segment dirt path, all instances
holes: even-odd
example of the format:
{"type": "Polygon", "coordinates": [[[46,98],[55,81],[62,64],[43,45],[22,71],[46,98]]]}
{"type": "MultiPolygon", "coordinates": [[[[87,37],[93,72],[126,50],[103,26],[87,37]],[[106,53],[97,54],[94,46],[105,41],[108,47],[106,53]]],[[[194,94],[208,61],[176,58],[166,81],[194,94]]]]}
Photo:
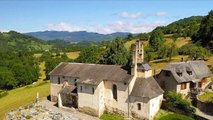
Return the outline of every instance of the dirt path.
{"type": "Polygon", "coordinates": [[[213,120],[213,116],[208,115],[202,112],[197,108],[196,109],[196,114],[200,116],[209,120],[213,120]]]}

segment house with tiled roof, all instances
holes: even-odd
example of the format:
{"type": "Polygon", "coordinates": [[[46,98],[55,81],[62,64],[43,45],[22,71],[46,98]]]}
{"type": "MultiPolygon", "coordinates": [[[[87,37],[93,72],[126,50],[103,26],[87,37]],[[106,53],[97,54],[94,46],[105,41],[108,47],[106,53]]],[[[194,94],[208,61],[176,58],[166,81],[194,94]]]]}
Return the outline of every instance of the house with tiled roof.
{"type": "Polygon", "coordinates": [[[157,78],[157,81],[161,87],[165,92],[166,93],[169,91],[175,91],[184,95],[185,96],[189,95],[189,93],[194,92],[198,92],[203,90],[207,87],[210,82],[211,84],[211,76],[212,74],[210,70],[203,60],[195,60],[197,61],[178,62],[173,63],[169,63],[166,67],[167,68],[162,69],[157,78]]]}
{"type": "Polygon", "coordinates": [[[74,107],[83,112],[97,116],[101,116],[104,112],[118,113],[123,115],[126,117],[136,117],[142,119],[148,119],[152,120],[160,108],[163,97],[163,91],[160,87],[156,81],[152,76],[152,68],[148,64],[143,62],[143,47],[140,41],[136,41],[138,42],[132,46],[132,60],[133,58],[131,69],[122,66],[116,65],[87,64],[81,63],[61,63],[49,74],[51,83],[50,88],[51,101],[57,102],[59,107],[63,106],[74,107]]]}

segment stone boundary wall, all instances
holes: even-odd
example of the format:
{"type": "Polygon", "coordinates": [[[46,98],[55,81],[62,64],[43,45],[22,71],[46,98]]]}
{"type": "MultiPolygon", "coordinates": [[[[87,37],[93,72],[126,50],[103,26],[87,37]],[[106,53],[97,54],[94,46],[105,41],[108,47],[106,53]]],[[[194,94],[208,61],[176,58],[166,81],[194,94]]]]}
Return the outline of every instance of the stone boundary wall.
{"type": "Polygon", "coordinates": [[[175,113],[181,114],[192,117],[193,118],[196,116],[192,113],[188,113],[186,112],[181,109],[174,107],[169,104],[165,102],[164,103],[163,101],[162,106],[161,108],[166,109],[175,113]]]}
{"type": "Polygon", "coordinates": [[[200,100],[199,99],[197,95],[196,100],[197,108],[203,112],[209,115],[213,115],[213,103],[211,102],[203,102],[200,100]]]}

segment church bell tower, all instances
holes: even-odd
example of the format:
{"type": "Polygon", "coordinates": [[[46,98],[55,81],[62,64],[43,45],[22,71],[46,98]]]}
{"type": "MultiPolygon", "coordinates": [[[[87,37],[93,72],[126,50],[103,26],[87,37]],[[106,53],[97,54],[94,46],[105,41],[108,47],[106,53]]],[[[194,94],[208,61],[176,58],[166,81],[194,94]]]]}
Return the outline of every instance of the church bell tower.
{"type": "Polygon", "coordinates": [[[145,63],[144,60],[144,48],[142,44],[141,40],[137,40],[135,44],[131,46],[132,54],[132,60],[131,71],[131,75],[133,75],[137,77],[143,78],[147,78],[151,76],[152,76],[152,70],[151,66],[148,65],[150,64],[145,63]]]}
{"type": "Polygon", "coordinates": [[[132,56],[132,60],[131,73],[132,75],[136,75],[137,71],[137,68],[138,64],[142,64],[144,61],[144,51],[143,46],[141,40],[137,40],[135,44],[131,46],[132,56]]]}

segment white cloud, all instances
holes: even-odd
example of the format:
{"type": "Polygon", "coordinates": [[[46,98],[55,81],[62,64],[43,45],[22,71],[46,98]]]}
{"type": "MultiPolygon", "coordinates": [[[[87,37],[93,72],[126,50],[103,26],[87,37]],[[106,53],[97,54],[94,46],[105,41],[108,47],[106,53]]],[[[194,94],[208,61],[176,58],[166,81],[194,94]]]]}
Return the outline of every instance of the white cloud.
{"type": "Polygon", "coordinates": [[[122,12],[120,15],[121,17],[126,18],[139,18],[143,16],[143,14],[139,12],[131,13],[126,12],[122,12]]]}
{"type": "Polygon", "coordinates": [[[61,23],[55,24],[47,24],[47,26],[46,26],[48,30],[65,31],[78,31],[82,30],[82,28],[78,26],[69,24],[62,22],[61,23]]]}
{"type": "Polygon", "coordinates": [[[9,30],[3,29],[0,28],[0,32],[9,32],[9,30]]]}
{"type": "Polygon", "coordinates": [[[165,21],[145,22],[147,23],[142,22],[134,23],[130,22],[116,21],[111,23],[103,25],[95,24],[97,25],[85,25],[79,26],[66,23],[52,24],[48,24],[47,27],[48,30],[65,31],[71,31],[69,32],[76,31],[82,31],[95,32],[99,33],[106,34],[117,32],[129,32],[134,33],[149,32],[151,31],[158,26],[162,26],[167,24],[166,23],[165,21]]]}
{"type": "Polygon", "coordinates": [[[142,18],[140,17],[145,18],[156,16],[158,17],[165,16],[168,14],[164,11],[159,11],[155,13],[151,13],[147,14],[141,12],[137,12],[131,13],[124,11],[126,12],[123,12],[119,14],[118,15],[123,18],[133,18],[131,19],[142,18]]]}
{"type": "Polygon", "coordinates": [[[161,12],[157,12],[156,15],[157,16],[165,16],[167,13],[164,11],[159,11],[161,12]]]}

